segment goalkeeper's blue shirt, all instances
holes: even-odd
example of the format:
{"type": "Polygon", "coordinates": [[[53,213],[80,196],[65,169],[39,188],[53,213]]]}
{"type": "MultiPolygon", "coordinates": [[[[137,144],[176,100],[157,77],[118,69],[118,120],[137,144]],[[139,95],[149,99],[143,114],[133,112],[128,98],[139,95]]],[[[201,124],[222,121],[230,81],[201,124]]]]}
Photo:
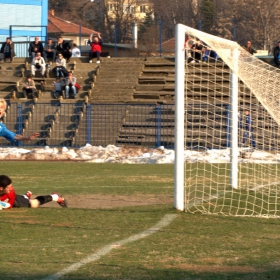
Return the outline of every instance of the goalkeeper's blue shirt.
{"type": "Polygon", "coordinates": [[[16,133],[12,132],[6,128],[6,126],[2,123],[0,123],[0,136],[1,136],[12,142],[13,142],[16,135],[16,133]]]}

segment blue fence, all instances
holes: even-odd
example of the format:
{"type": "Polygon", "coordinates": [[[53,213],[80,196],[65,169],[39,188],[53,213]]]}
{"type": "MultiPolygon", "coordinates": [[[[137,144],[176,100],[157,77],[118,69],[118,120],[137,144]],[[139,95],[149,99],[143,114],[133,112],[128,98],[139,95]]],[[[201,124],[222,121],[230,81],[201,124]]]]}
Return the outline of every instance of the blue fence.
{"type": "Polygon", "coordinates": [[[6,115],[3,121],[9,130],[13,131],[19,134],[30,135],[35,131],[40,133],[40,137],[31,143],[23,141],[19,142],[11,143],[3,138],[0,139],[0,146],[49,146],[60,147],[64,146],[69,147],[80,147],[90,143],[91,145],[104,147],[110,144],[118,146],[126,145],[131,146],[139,145],[149,147],[156,147],[163,146],[171,148],[174,147],[174,105],[139,105],[117,104],[93,104],[87,105],[83,103],[62,103],[58,102],[42,103],[34,103],[32,99],[30,102],[16,103],[9,103],[6,115]]]}
{"type": "MultiPolygon", "coordinates": [[[[9,130],[13,131],[19,134],[30,135],[35,132],[39,132],[40,136],[35,140],[31,142],[19,142],[11,143],[3,138],[0,138],[0,146],[17,146],[32,147],[36,146],[69,147],[81,147],[88,143],[94,146],[105,146],[109,145],[124,146],[141,146],[155,148],[161,146],[168,148],[174,148],[175,136],[174,137],[175,125],[175,109],[174,105],[165,105],[111,104],[61,103],[57,101],[46,103],[35,103],[31,99],[30,101],[21,103],[10,103],[6,112],[6,116],[3,120],[9,130]]],[[[228,129],[229,122],[228,106],[214,106],[210,104],[204,106],[196,104],[190,104],[186,106],[185,118],[185,123],[186,147],[195,149],[195,147],[216,148],[225,148],[229,146],[228,129]]]]}

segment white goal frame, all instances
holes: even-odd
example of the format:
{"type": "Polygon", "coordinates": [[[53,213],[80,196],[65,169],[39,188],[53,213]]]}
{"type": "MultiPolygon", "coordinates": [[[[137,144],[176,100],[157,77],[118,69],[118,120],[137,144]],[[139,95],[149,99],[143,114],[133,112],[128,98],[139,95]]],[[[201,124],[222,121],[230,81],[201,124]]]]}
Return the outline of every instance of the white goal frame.
{"type": "MultiPolygon", "coordinates": [[[[184,186],[185,182],[184,165],[184,141],[184,136],[185,94],[185,51],[184,47],[185,39],[184,35],[190,28],[181,24],[177,24],[175,28],[175,148],[174,181],[174,208],[181,211],[184,211],[185,203],[184,186]]],[[[234,68],[236,69],[231,69],[230,74],[230,106],[229,125],[230,147],[230,186],[236,190],[238,187],[238,76],[234,73],[238,71],[238,44],[236,43],[236,49],[233,50],[231,54],[234,58],[235,63],[234,68]]],[[[219,40],[223,40],[226,42],[229,40],[219,38],[219,40]]],[[[211,37],[213,35],[206,34],[211,37]]],[[[197,30],[198,33],[201,32],[197,30]]]]}

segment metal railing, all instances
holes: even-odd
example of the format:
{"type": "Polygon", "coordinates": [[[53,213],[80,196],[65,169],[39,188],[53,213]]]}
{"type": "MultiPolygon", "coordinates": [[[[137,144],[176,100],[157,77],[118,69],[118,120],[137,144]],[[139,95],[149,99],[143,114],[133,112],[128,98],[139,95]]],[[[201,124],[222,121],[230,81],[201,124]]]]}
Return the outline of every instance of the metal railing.
{"type": "Polygon", "coordinates": [[[106,146],[111,144],[118,146],[137,146],[156,147],[163,146],[171,148],[174,146],[174,105],[138,105],[116,104],[101,104],[65,103],[54,102],[44,103],[34,103],[32,100],[28,102],[8,104],[6,115],[3,121],[9,130],[13,131],[19,134],[30,135],[36,131],[40,133],[39,137],[30,143],[25,141],[11,143],[4,138],[0,138],[0,146],[15,146],[32,147],[36,146],[71,147],[81,147],[88,143],[94,146],[106,146]]]}

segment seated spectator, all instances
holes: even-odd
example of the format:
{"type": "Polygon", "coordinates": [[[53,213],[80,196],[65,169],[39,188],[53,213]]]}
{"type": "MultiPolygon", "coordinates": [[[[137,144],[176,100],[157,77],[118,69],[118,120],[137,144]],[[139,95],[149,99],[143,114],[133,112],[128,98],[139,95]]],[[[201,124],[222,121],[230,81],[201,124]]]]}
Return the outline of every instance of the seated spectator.
{"type": "Polygon", "coordinates": [[[44,79],[45,71],[46,67],[44,58],[42,57],[40,52],[37,52],[36,56],[33,58],[31,68],[31,73],[33,78],[35,75],[35,71],[40,71],[42,79],[43,77],[44,79]]]}
{"type": "Polygon", "coordinates": [[[43,54],[46,63],[47,61],[48,63],[48,58],[50,58],[52,62],[55,62],[56,56],[56,47],[55,43],[53,43],[51,38],[49,38],[47,43],[45,44],[44,51],[44,56],[43,54]]]}
{"type": "Polygon", "coordinates": [[[39,41],[39,37],[35,37],[35,41],[30,43],[28,53],[29,51],[29,56],[33,57],[31,58],[33,59],[39,51],[42,55],[44,51],[44,50],[42,42],[39,41]]]}
{"type": "Polygon", "coordinates": [[[72,52],[72,57],[81,57],[81,53],[80,50],[74,42],[72,52]]]}
{"type": "Polygon", "coordinates": [[[57,53],[61,53],[66,60],[67,64],[69,62],[72,55],[71,44],[72,43],[68,41],[64,41],[62,37],[59,37],[58,40],[56,48],[57,53]]]}
{"type": "Polygon", "coordinates": [[[66,77],[65,82],[65,98],[68,99],[69,97],[69,93],[72,92],[74,100],[76,97],[77,92],[76,89],[75,85],[76,83],[76,79],[70,71],[68,74],[68,77],[66,77]]]}
{"type": "Polygon", "coordinates": [[[274,56],[274,61],[278,68],[279,66],[280,68],[280,42],[279,40],[276,47],[275,47],[273,52],[274,56]]]}
{"type": "Polygon", "coordinates": [[[191,48],[192,50],[191,55],[192,53],[192,58],[197,61],[199,62],[203,61],[202,60],[203,47],[200,40],[198,39],[195,44],[193,44],[191,48]]]}
{"type": "Polygon", "coordinates": [[[55,90],[54,90],[53,94],[56,99],[60,97],[61,95],[62,97],[62,92],[64,84],[62,80],[60,80],[62,79],[58,77],[57,79],[56,77],[56,81],[52,84],[55,86],[55,90]]]}
{"type": "Polygon", "coordinates": [[[25,81],[23,85],[23,93],[25,98],[28,98],[33,99],[37,96],[37,92],[36,88],[35,83],[31,76],[28,76],[25,81]]]}
{"type": "Polygon", "coordinates": [[[14,45],[11,40],[10,37],[7,37],[5,43],[3,43],[1,48],[0,53],[3,54],[2,58],[0,58],[1,60],[3,59],[5,63],[8,58],[10,62],[12,61],[14,56],[15,56],[14,49],[14,45]]]}
{"type": "Polygon", "coordinates": [[[257,52],[252,46],[251,40],[250,42],[248,39],[247,43],[244,48],[246,48],[244,49],[252,55],[255,53],[257,53],[257,52]]]}
{"type": "Polygon", "coordinates": [[[88,44],[91,46],[91,50],[89,54],[89,59],[90,59],[89,63],[92,63],[92,59],[93,57],[97,57],[97,62],[95,63],[100,63],[100,59],[102,47],[103,41],[99,32],[94,38],[92,33],[90,36],[90,40],[89,38],[88,44]]]}
{"type": "Polygon", "coordinates": [[[53,70],[54,73],[55,71],[56,77],[63,77],[68,75],[68,72],[66,68],[66,61],[62,54],[60,53],[59,53],[57,58],[56,61],[56,66],[53,70]]]}
{"type": "Polygon", "coordinates": [[[209,58],[213,58],[216,62],[217,61],[217,57],[218,57],[216,52],[209,47],[206,47],[204,51],[203,57],[203,61],[204,61],[208,62],[209,60],[209,58]]]}

